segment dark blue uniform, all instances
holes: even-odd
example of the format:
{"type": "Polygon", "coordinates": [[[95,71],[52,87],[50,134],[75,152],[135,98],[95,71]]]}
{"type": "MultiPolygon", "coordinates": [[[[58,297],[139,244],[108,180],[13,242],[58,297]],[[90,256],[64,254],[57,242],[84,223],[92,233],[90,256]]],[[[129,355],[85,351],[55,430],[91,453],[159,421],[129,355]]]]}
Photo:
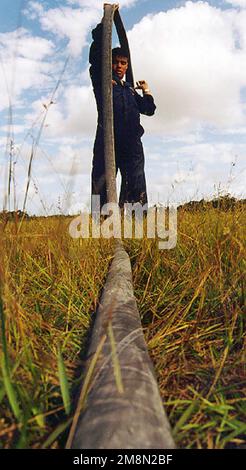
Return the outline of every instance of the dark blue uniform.
{"type": "MultiPolygon", "coordinates": [[[[116,171],[120,169],[122,179],[119,206],[122,207],[125,202],[139,202],[143,204],[147,203],[146,183],[144,169],[144,157],[143,148],[141,140],[144,130],[140,123],[140,113],[150,116],[154,114],[156,107],[152,96],[147,94],[142,97],[127,82],[121,83],[120,79],[116,76],[112,74],[112,78],[117,84],[113,86],[114,137],[115,141],[116,171]]],[[[98,114],[98,122],[94,146],[94,150],[92,174],[92,194],[100,194],[101,207],[107,202],[106,197],[106,190],[103,135],[102,98],[102,83],[101,78],[102,62],[102,25],[101,23],[92,31],[92,36],[94,40],[91,46],[89,60],[91,65],[90,70],[90,74],[97,104],[98,114]]]]}

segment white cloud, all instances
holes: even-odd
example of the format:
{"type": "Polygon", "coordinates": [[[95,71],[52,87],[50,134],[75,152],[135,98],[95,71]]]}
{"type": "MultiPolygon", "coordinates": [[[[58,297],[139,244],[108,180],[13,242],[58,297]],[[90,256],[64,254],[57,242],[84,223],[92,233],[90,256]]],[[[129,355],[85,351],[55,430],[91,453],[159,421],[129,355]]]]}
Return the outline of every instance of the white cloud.
{"type": "MultiPolygon", "coordinates": [[[[32,166],[31,182],[28,194],[28,200],[27,209],[29,213],[43,213],[44,206],[46,209],[45,213],[59,212],[59,208],[64,212],[76,212],[79,205],[82,206],[82,202],[88,203],[90,188],[90,180],[89,175],[91,167],[91,158],[92,148],[87,144],[82,144],[78,145],[62,145],[51,147],[49,154],[46,149],[41,146],[37,148],[32,166]]],[[[31,148],[30,143],[26,142],[21,146],[20,153],[16,154],[17,160],[15,167],[16,196],[18,203],[18,207],[22,208],[27,181],[28,168],[31,152],[31,148]]],[[[1,178],[0,183],[1,195],[7,190],[2,187],[3,179],[7,181],[8,162],[0,164],[0,172],[1,178]]],[[[0,140],[1,149],[4,153],[6,142],[0,140]]]]}
{"type": "Polygon", "coordinates": [[[168,200],[179,203],[186,200],[212,196],[216,193],[216,188],[225,191],[230,191],[240,196],[242,193],[243,174],[242,176],[242,163],[245,156],[245,146],[228,143],[208,143],[204,142],[192,145],[184,145],[180,146],[174,143],[171,147],[161,146],[153,152],[152,147],[147,144],[145,148],[146,170],[147,184],[150,202],[154,202],[159,201],[164,203],[168,200]],[[233,169],[233,173],[230,178],[231,166],[232,162],[236,163],[233,169]]]}
{"type": "MultiPolygon", "coordinates": [[[[77,137],[91,137],[94,135],[96,127],[96,107],[92,89],[91,86],[78,86],[72,85],[65,88],[61,87],[54,104],[49,109],[47,116],[43,137],[46,137],[50,139],[58,139],[62,138],[69,139],[73,139],[77,137]]],[[[47,98],[45,96],[32,103],[32,112],[27,114],[25,117],[26,121],[31,125],[44,109],[43,104],[47,102],[47,98]]]]}
{"type": "Polygon", "coordinates": [[[30,89],[36,89],[48,84],[50,80],[49,74],[55,66],[48,62],[49,57],[53,55],[54,45],[51,41],[41,37],[33,36],[24,28],[20,28],[14,32],[4,33],[0,33],[0,47],[1,63],[0,74],[2,85],[0,89],[0,110],[8,106],[9,100],[16,105],[19,104],[19,100],[23,91],[30,89]]]}
{"type": "Polygon", "coordinates": [[[246,8],[246,0],[226,0],[226,3],[230,4],[234,6],[238,6],[242,8],[246,8]]]}
{"type": "MultiPolygon", "coordinates": [[[[67,0],[67,3],[70,4],[74,5],[78,5],[81,7],[89,7],[96,8],[102,11],[103,11],[103,2],[100,0],[67,0]]],[[[130,7],[136,4],[139,0],[121,0],[120,3],[120,8],[126,7],[130,7]]]]}
{"type": "Polygon", "coordinates": [[[241,198],[245,190],[244,189],[245,169],[243,168],[246,155],[245,145],[238,143],[213,142],[209,143],[204,141],[199,143],[179,145],[174,143],[171,146],[159,143],[159,150],[157,145],[153,151],[152,146],[147,144],[145,149],[147,182],[149,190],[149,197],[151,201],[156,201],[165,202],[168,200],[179,203],[186,200],[214,196],[218,190],[232,193],[241,198]]]}
{"type": "MultiPolygon", "coordinates": [[[[34,61],[30,59],[20,57],[15,59],[14,69],[11,61],[7,61],[4,68],[5,70],[5,74],[10,77],[14,75],[16,79],[8,82],[10,86],[9,90],[12,104],[13,102],[15,106],[22,104],[18,100],[23,91],[30,89],[40,88],[47,85],[50,80],[49,73],[51,69],[50,64],[44,62],[34,61]],[[10,88],[12,84],[13,88],[10,88]]],[[[8,98],[8,94],[6,89],[2,88],[0,91],[0,110],[8,106],[9,103],[8,98]]]]}
{"type": "Polygon", "coordinates": [[[128,34],[131,48],[136,80],[144,78],[148,81],[156,101],[157,107],[156,117],[149,120],[145,119],[149,131],[162,133],[178,133],[196,128],[202,124],[208,124],[219,128],[242,125],[245,118],[240,100],[240,89],[246,85],[246,54],[243,12],[229,11],[223,11],[213,7],[204,2],[189,2],[182,7],[144,17],[128,34]],[[236,47],[235,40],[239,36],[241,43],[241,50],[236,47]]]}
{"type": "Polygon", "coordinates": [[[30,32],[23,28],[19,28],[13,32],[0,33],[0,43],[1,53],[3,57],[11,56],[14,58],[19,57],[23,57],[39,61],[43,60],[46,57],[52,55],[54,48],[53,42],[42,37],[34,36],[31,35],[30,32]]]}
{"type": "Polygon", "coordinates": [[[50,159],[50,163],[48,166],[46,160],[41,171],[41,176],[45,176],[50,173],[50,164],[51,165],[56,174],[61,176],[66,179],[73,178],[79,175],[84,175],[89,173],[91,166],[91,161],[92,151],[91,147],[86,146],[74,147],[70,145],[61,145],[57,150],[50,159]]]}
{"type": "Polygon", "coordinates": [[[44,10],[43,6],[39,2],[35,1],[29,1],[28,8],[24,9],[23,12],[29,19],[35,19],[39,16],[38,15],[42,14],[44,10]]]}
{"type": "Polygon", "coordinates": [[[241,49],[245,54],[246,48],[246,26],[245,28],[246,22],[246,10],[243,10],[239,12],[238,13],[235,17],[235,21],[234,26],[235,24],[235,30],[237,31],[239,44],[241,49]]]}
{"type": "Polygon", "coordinates": [[[44,13],[40,18],[40,22],[43,29],[57,35],[61,38],[69,38],[68,50],[69,54],[76,57],[80,55],[83,48],[87,43],[86,38],[87,35],[92,26],[96,24],[99,19],[98,12],[92,9],[81,10],[69,8],[65,8],[61,9],[51,9],[44,13]]]}
{"type": "MultiPolygon", "coordinates": [[[[17,134],[22,134],[26,129],[27,128],[23,125],[13,124],[13,129],[14,135],[17,134]]],[[[6,134],[6,136],[9,131],[9,126],[5,125],[7,126],[1,126],[0,128],[0,132],[5,132],[6,134]]],[[[5,139],[6,141],[6,138],[5,139]]]]}
{"type": "MultiPolygon", "coordinates": [[[[67,5],[71,5],[73,7],[65,6],[61,6],[57,8],[51,8],[46,10],[41,3],[32,0],[25,11],[26,16],[32,19],[38,18],[40,22],[41,26],[44,31],[48,31],[60,38],[64,38],[68,40],[67,51],[74,57],[78,57],[81,53],[84,47],[88,44],[86,39],[89,32],[101,19],[103,14],[103,4],[101,0],[67,0],[67,5]]],[[[122,0],[120,4],[121,7],[130,7],[136,4],[139,0],[122,0]]]]}
{"type": "Polygon", "coordinates": [[[184,146],[174,148],[169,155],[173,158],[179,159],[180,162],[186,161],[186,163],[190,161],[197,162],[205,164],[214,166],[215,165],[217,166],[229,164],[235,159],[235,156],[239,150],[237,145],[230,143],[212,143],[202,142],[191,145],[182,145],[184,146]]]}
{"type": "Polygon", "coordinates": [[[52,8],[45,10],[42,5],[37,2],[31,2],[28,9],[25,13],[29,18],[38,18],[40,22],[41,26],[44,31],[49,31],[59,39],[64,39],[68,40],[67,50],[73,57],[77,57],[81,54],[82,50],[87,44],[86,38],[88,33],[97,22],[100,21],[100,13],[96,6],[93,5],[93,2],[86,2],[90,3],[89,7],[83,8],[74,8],[62,6],[58,8],[52,8]]]}

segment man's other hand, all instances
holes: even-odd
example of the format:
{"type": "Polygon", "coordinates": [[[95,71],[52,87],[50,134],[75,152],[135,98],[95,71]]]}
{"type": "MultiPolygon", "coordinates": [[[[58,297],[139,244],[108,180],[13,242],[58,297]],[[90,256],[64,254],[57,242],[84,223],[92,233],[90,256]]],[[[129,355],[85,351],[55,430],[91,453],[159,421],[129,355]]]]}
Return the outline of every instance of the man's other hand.
{"type": "Polygon", "coordinates": [[[136,85],[135,89],[140,89],[142,90],[144,94],[150,94],[150,92],[148,84],[145,80],[141,80],[136,82],[137,86],[136,85]]]}

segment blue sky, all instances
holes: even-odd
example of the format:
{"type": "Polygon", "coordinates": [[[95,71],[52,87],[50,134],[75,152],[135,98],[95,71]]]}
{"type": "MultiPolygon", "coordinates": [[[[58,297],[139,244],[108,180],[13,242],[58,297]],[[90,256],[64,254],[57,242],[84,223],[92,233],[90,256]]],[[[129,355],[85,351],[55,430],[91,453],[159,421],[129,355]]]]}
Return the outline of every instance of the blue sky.
{"type": "MultiPolygon", "coordinates": [[[[120,5],[121,16],[127,29],[132,55],[135,80],[147,79],[158,109],[154,117],[143,117],[142,122],[145,129],[143,140],[145,151],[147,184],[150,202],[183,202],[228,192],[239,197],[244,196],[245,176],[246,134],[246,0],[217,1],[121,0],[120,5]]],[[[22,208],[27,180],[28,167],[33,143],[35,147],[32,164],[32,174],[27,203],[27,212],[37,214],[74,213],[89,206],[92,151],[96,124],[96,109],[88,73],[88,51],[91,40],[91,30],[101,18],[103,1],[95,0],[49,0],[45,1],[13,0],[1,0],[0,39],[0,151],[0,183],[1,207],[6,203],[6,197],[11,147],[12,163],[12,177],[10,207],[22,208]]]]}

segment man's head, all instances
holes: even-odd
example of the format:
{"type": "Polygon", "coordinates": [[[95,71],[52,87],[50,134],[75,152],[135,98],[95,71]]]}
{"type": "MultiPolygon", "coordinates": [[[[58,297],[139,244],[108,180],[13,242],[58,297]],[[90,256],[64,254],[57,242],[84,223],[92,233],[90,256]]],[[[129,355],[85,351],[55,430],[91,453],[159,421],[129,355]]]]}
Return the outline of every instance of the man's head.
{"type": "Polygon", "coordinates": [[[128,54],[123,48],[117,47],[112,50],[112,66],[113,72],[119,77],[117,78],[123,79],[124,76],[128,68],[129,55],[128,54]]]}

